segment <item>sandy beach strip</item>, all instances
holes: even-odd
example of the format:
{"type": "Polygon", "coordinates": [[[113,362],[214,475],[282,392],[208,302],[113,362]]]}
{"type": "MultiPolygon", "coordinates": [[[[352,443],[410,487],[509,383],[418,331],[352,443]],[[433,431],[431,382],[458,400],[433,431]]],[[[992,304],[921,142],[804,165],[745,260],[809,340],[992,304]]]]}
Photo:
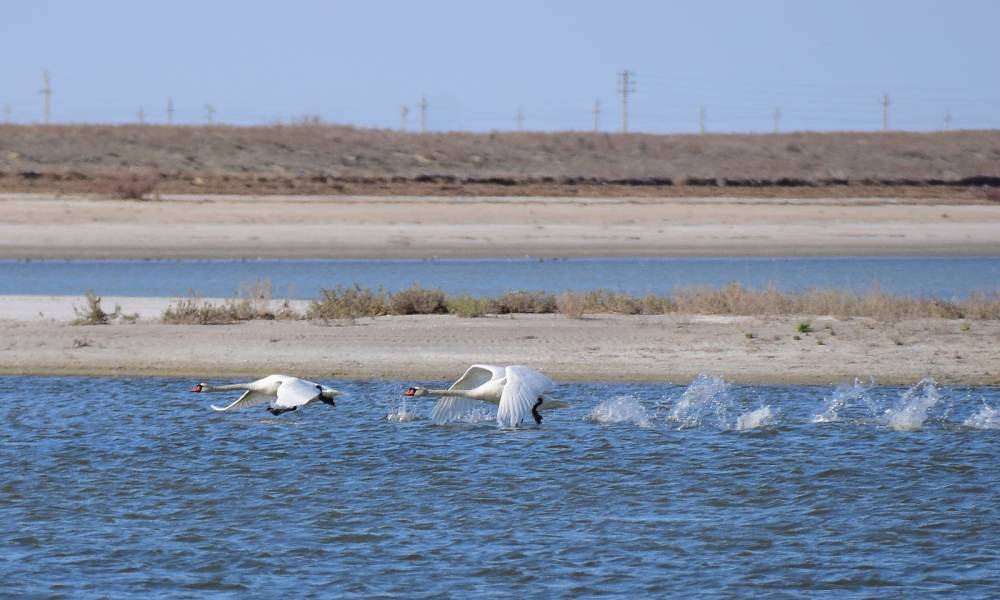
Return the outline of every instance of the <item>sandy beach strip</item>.
{"type": "MultiPolygon", "coordinates": [[[[12,309],[10,296],[0,301],[7,318],[0,320],[0,374],[59,375],[179,376],[202,380],[260,376],[280,371],[326,380],[358,379],[442,380],[455,377],[470,363],[526,364],[541,369],[561,381],[687,382],[703,372],[738,382],[765,384],[799,383],[830,384],[872,378],[883,384],[911,384],[928,375],[951,385],[1000,385],[1000,322],[927,319],[884,323],[865,318],[841,319],[803,316],[757,317],[677,315],[651,316],[590,315],[578,320],[559,315],[521,315],[464,319],[450,315],[391,316],[332,323],[317,321],[258,321],[227,325],[168,325],[150,319],[108,325],[76,326],[63,319],[41,318],[14,320],[8,316],[37,308],[12,309]],[[797,330],[800,322],[809,321],[814,331],[804,335],[797,330]]],[[[155,312],[157,306],[146,298],[137,303],[122,302],[123,311],[155,312]]]]}
{"type": "Polygon", "coordinates": [[[915,203],[890,199],[614,198],[555,198],[203,196],[165,196],[159,200],[135,202],[84,196],[2,194],[0,200],[0,259],[84,258],[342,258],[502,257],[781,255],[1000,255],[1000,204],[915,203]]]}

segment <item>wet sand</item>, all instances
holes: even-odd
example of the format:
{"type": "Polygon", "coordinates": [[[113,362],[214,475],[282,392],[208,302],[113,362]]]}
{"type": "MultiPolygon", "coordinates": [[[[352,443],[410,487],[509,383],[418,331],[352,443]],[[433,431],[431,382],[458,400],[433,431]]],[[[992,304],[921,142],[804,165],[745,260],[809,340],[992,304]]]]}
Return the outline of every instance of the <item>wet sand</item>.
{"type": "Polygon", "coordinates": [[[127,201],[85,196],[2,194],[0,200],[0,258],[352,258],[572,256],[845,255],[979,255],[1000,253],[1000,204],[949,204],[944,200],[923,201],[877,198],[838,199],[664,198],[559,198],[280,196],[166,196],[154,201],[127,201]]]}
{"type": "Polygon", "coordinates": [[[151,299],[121,300],[123,312],[147,312],[151,319],[97,326],[76,326],[50,317],[16,320],[9,318],[17,311],[31,311],[32,306],[14,310],[12,296],[0,299],[5,318],[0,321],[0,374],[158,375],[213,380],[287,372],[324,380],[341,378],[439,380],[454,378],[471,362],[531,365],[562,381],[686,382],[703,372],[734,381],[760,384],[798,383],[827,384],[873,378],[882,384],[911,384],[928,375],[950,385],[1000,384],[1000,322],[926,319],[884,323],[865,318],[842,319],[803,316],[755,317],[672,315],[660,316],[590,315],[580,320],[558,315],[524,315],[477,318],[442,316],[392,316],[331,323],[316,321],[260,321],[229,325],[168,325],[152,320],[157,307],[151,299]],[[809,320],[815,332],[799,334],[798,323],[809,320]]]}

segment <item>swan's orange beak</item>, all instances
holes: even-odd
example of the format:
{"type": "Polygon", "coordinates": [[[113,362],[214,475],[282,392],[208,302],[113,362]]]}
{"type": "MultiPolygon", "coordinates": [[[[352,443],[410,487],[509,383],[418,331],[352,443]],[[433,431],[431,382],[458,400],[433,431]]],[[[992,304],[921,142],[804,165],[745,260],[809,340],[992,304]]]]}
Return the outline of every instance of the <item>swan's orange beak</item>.
{"type": "Polygon", "coordinates": [[[416,392],[416,388],[412,387],[410,387],[405,390],[403,394],[405,396],[414,396],[416,392]]]}
{"type": "Polygon", "coordinates": [[[193,388],[192,387],[191,392],[195,392],[197,393],[202,392],[202,387],[200,383],[193,388]]]}

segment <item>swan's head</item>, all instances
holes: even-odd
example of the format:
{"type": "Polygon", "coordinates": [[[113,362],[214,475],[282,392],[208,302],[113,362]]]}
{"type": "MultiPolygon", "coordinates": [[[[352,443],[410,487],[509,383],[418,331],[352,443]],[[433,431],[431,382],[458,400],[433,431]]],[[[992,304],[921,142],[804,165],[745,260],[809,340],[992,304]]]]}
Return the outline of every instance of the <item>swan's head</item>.
{"type": "Polygon", "coordinates": [[[208,386],[208,384],[204,383],[199,383],[191,389],[191,392],[199,393],[207,390],[208,386]]]}
{"type": "Polygon", "coordinates": [[[318,386],[320,389],[320,397],[327,399],[332,400],[338,396],[343,395],[343,392],[335,389],[323,386],[318,386]]]}
{"type": "Polygon", "coordinates": [[[408,397],[419,396],[423,396],[428,394],[428,389],[421,387],[409,387],[404,391],[403,395],[408,397]]]}

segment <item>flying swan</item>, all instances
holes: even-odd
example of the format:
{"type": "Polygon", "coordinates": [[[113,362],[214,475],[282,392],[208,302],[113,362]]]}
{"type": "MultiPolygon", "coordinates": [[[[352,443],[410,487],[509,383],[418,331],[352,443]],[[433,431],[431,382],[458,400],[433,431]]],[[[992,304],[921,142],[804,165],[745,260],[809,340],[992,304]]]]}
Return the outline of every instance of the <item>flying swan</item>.
{"type": "Polygon", "coordinates": [[[285,375],[275,374],[249,383],[239,383],[215,386],[204,383],[197,384],[191,391],[196,393],[205,392],[217,392],[233,390],[246,390],[238,399],[223,407],[211,405],[212,410],[223,412],[233,411],[268,402],[267,410],[275,415],[296,410],[317,400],[331,406],[335,405],[334,398],[343,392],[302,379],[285,375]]]}
{"type": "Polygon", "coordinates": [[[475,409],[480,401],[498,404],[497,421],[499,426],[507,428],[517,427],[526,416],[531,415],[538,425],[543,419],[538,410],[543,409],[566,408],[567,404],[543,396],[555,388],[556,383],[536,370],[521,366],[498,366],[477,364],[472,366],[454,383],[447,390],[437,390],[420,387],[410,387],[404,392],[404,396],[436,396],[441,397],[432,410],[431,419],[439,424],[454,420],[475,409]]]}

